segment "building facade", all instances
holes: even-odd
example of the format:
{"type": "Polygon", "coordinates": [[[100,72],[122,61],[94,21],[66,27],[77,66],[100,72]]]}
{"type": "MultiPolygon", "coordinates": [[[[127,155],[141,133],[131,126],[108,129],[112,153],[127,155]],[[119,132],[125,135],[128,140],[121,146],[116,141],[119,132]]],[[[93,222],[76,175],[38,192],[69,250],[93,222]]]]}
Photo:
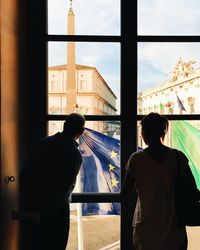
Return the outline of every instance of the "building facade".
{"type": "MultiPolygon", "coordinates": [[[[185,62],[180,58],[177,64],[172,73],[172,77],[169,81],[165,82],[157,87],[146,90],[142,92],[138,93],[138,114],[146,115],[151,112],[156,112],[167,115],[170,114],[195,114],[200,113],[200,68],[195,68],[193,65],[196,63],[193,61],[185,62]]],[[[138,144],[141,146],[145,146],[141,139],[141,129],[138,124],[138,144]]],[[[200,128],[200,121],[189,121],[196,127],[200,128]]],[[[170,133],[166,140],[166,144],[170,145],[170,133]]]]}
{"type": "MultiPolygon", "coordinates": [[[[74,111],[78,111],[86,115],[115,115],[117,110],[116,107],[116,96],[101,75],[95,67],[91,67],[82,65],[75,64],[75,72],[76,86],[75,90],[76,98],[76,103],[73,104],[74,111]]],[[[67,65],[60,65],[56,66],[48,67],[48,114],[67,114],[67,100],[69,92],[67,84],[67,65]]],[[[119,129],[119,125],[111,122],[100,122],[94,121],[89,123],[88,123],[90,128],[104,133],[106,132],[110,134],[115,131],[119,129]]],[[[49,129],[51,134],[59,130],[62,130],[63,122],[50,122],[50,126],[49,129]]]]}
{"type": "MultiPolygon", "coordinates": [[[[113,92],[99,73],[96,68],[87,66],[80,65],[76,65],[76,103],[73,107],[86,115],[114,115],[116,112],[116,100],[117,98],[113,92]]],[[[49,114],[67,114],[67,65],[57,66],[49,67],[48,71],[49,79],[48,93],[49,95],[49,114]]]]}
{"type": "Polygon", "coordinates": [[[189,61],[188,63],[184,62],[180,59],[177,64],[172,74],[172,79],[162,84],[157,87],[138,93],[138,114],[147,114],[151,112],[157,112],[163,114],[194,114],[200,112],[200,68],[196,69],[192,67],[193,61],[189,61]]]}

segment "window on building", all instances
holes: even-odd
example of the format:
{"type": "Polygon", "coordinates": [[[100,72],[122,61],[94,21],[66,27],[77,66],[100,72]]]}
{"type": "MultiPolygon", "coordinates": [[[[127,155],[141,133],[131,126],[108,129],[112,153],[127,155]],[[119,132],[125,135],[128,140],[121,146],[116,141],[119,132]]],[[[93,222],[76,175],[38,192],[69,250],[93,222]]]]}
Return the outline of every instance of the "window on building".
{"type": "Polygon", "coordinates": [[[87,91],[87,84],[86,80],[80,80],[80,91],[87,91]]]}
{"type": "Polygon", "coordinates": [[[98,102],[98,108],[101,110],[103,110],[103,103],[100,99],[98,102]]]}
{"type": "Polygon", "coordinates": [[[50,107],[50,112],[48,113],[52,114],[56,114],[59,113],[59,107],[53,106],[50,107]]]}
{"type": "Polygon", "coordinates": [[[103,107],[104,111],[105,112],[107,113],[108,111],[108,107],[105,103],[104,105],[104,109],[103,107]]]}
{"type": "Polygon", "coordinates": [[[50,90],[53,91],[55,90],[55,81],[52,80],[51,82],[51,86],[50,90]]]}

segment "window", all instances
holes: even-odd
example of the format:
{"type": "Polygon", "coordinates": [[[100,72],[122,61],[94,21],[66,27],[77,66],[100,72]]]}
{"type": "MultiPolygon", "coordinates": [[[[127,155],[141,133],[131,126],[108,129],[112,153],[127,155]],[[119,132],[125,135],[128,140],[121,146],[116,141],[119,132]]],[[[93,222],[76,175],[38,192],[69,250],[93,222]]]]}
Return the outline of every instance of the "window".
{"type": "MultiPolygon", "coordinates": [[[[120,113],[120,42],[98,42],[94,41],[86,42],[72,42],[66,41],[62,42],[58,41],[48,41],[48,91],[50,94],[51,88],[52,74],[57,74],[57,96],[65,96],[68,109],[66,114],[73,112],[73,105],[84,106],[80,97],[83,96],[83,92],[88,92],[84,96],[89,96],[89,92],[91,97],[97,97],[110,104],[116,112],[113,114],[120,113]]],[[[96,114],[92,108],[90,115],[94,115],[96,114]]],[[[69,17],[68,15],[69,23],[72,23],[69,17]]],[[[48,95],[49,103],[51,97],[48,95]]],[[[106,115],[112,115],[112,112],[111,112],[106,115]]],[[[75,20],[75,15],[71,15],[75,20]]],[[[68,11],[66,6],[66,12],[68,11]]]]}
{"type": "Polygon", "coordinates": [[[80,80],[80,91],[87,91],[87,84],[86,80],[80,80]]]}
{"type": "MultiPolygon", "coordinates": [[[[142,106],[145,105],[145,110],[141,109],[144,114],[149,113],[150,109],[152,102],[144,100],[146,95],[160,91],[161,95],[157,95],[153,97],[153,105],[160,105],[159,113],[166,115],[170,121],[168,134],[165,140],[166,145],[172,146],[181,150],[189,156],[193,155],[190,160],[190,166],[195,178],[197,172],[200,178],[196,162],[193,166],[193,162],[194,154],[198,154],[199,146],[196,147],[196,153],[190,151],[194,146],[191,146],[185,142],[190,141],[188,137],[192,138],[192,134],[200,134],[200,128],[199,124],[200,114],[200,108],[198,100],[200,99],[200,93],[197,86],[200,80],[200,57],[196,57],[196,53],[200,48],[200,40],[199,36],[200,32],[199,25],[199,13],[196,12],[196,1],[189,2],[178,0],[173,1],[169,0],[158,1],[160,0],[152,0],[148,1],[142,0],[138,1],[138,34],[136,39],[138,43],[138,94],[139,98],[138,105],[142,106]],[[186,20],[182,18],[188,13],[186,20]]],[[[190,242],[193,238],[193,234],[188,227],[189,249],[193,249],[192,242],[190,247],[190,242]]],[[[138,146],[144,146],[140,139],[140,125],[138,125],[138,146]]],[[[136,120],[140,120],[142,116],[138,116],[136,120]]],[[[192,143],[195,145],[195,139],[192,143]]]]}
{"type": "Polygon", "coordinates": [[[53,91],[55,86],[55,81],[51,81],[51,87],[50,91],[53,91]]]}
{"type": "MultiPolygon", "coordinates": [[[[96,169],[91,170],[91,164],[85,164],[80,172],[77,183],[81,183],[81,186],[76,186],[73,192],[73,205],[71,210],[72,218],[77,216],[75,207],[79,207],[91,214],[99,214],[100,220],[94,217],[95,222],[92,229],[89,233],[87,227],[92,225],[92,221],[85,217],[83,226],[84,242],[86,249],[88,245],[92,244],[96,245],[96,249],[110,245],[115,241],[116,246],[120,246],[120,224],[121,217],[119,213],[121,209],[120,204],[121,178],[120,160],[121,156],[120,151],[121,113],[121,91],[120,87],[121,77],[121,34],[120,27],[121,11],[120,0],[99,1],[97,0],[66,1],[60,0],[48,0],[48,34],[46,39],[48,58],[48,74],[49,78],[47,82],[48,89],[47,93],[48,105],[48,114],[47,118],[48,130],[48,134],[52,134],[63,129],[63,123],[66,115],[77,110],[86,116],[86,126],[88,130],[84,136],[89,140],[90,133],[97,132],[104,136],[111,138],[116,142],[120,152],[110,151],[112,157],[117,158],[119,166],[114,165],[113,161],[107,163],[108,170],[106,180],[103,173],[96,173],[96,169]],[[59,92],[51,93],[52,85],[50,80],[54,80],[51,75],[56,75],[57,85],[59,92]],[[105,236],[103,241],[95,242],[102,234],[102,227],[104,228],[103,235],[105,236]],[[86,178],[93,179],[93,184],[86,186],[86,178]],[[115,228],[113,236],[111,233],[108,225],[115,228]],[[117,179],[115,177],[115,171],[119,171],[117,179]],[[112,214],[108,215],[103,216],[106,211],[112,214]],[[107,182],[110,183],[108,188],[107,182]],[[55,110],[55,106],[59,108],[55,110]]],[[[84,140],[80,139],[79,144],[85,162],[96,161],[98,164],[100,160],[87,155],[89,148],[84,144],[84,140]]],[[[77,249],[77,237],[73,246],[73,235],[78,236],[74,233],[69,240],[68,250],[77,249]]],[[[77,226],[72,220],[71,231],[76,230],[77,226]]],[[[97,163],[96,168],[101,169],[97,163]]]]}
{"type": "MultiPolygon", "coordinates": [[[[167,115],[170,121],[187,121],[199,128],[200,103],[199,92],[200,81],[198,76],[200,72],[199,68],[200,58],[196,58],[197,53],[200,49],[199,29],[196,11],[194,14],[194,5],[178,0],[174,2],[164,0],[162,7],[159,0],[149,1],[142,0],[138,2],[114,0],[105,1],[93,0],[73,1],[73,7],[75,14],[76,31],[72,34],[67,34],[67,15],[71,1],[55,0],[48,0],[48,26],[48,35],[44,36],[48,48],[47,52],[48,62],[47,68],[52,71],[52,80],[62,84],[58,87],[58,93],[52,93],[52,98],[48,100],[47,114],[43,114],[52,134],[62,129],[62,124],[66,114],[70,113],[75,108],[84,113],[86,117],[88,127],[110,136],[114,136],[120,140],[121,149],[120,156],[121,175],[120,182],[121,186],[125,171],[124,167],[128,158],[137,147],[139,143],[143,146],[138,123],[144,115],[152,111],[167,115]],[[80,75],[80,81],[87,80],[87,92],[95,95],[90,97],[82,93],[75,98],[77,87],[76,77],[72,77],[72,86],[69,85],[69,69],[80,75]],[[67,52],[67,46],[77,54],[75,67],[66,64],[67,52]],[[158,25],[156,10],[160,10],[159,18],[165,25],[158,25]],[[185,89],[186,83],[194,78],[194,85],[187,85],[187,92],[185,89]],[[189,18],[189,13],[193,13],[193,18],[185,20],[185,17],[189,18]],[[184,18],[180,18],[180,13],[185,13],[184,18]],[[97,84],[92,84],[94,77],[97,84]],[[104,61],[104,67],[99,66],[104,61]],[[106,109],[104,103],[109,103],[106,109]],[[68,103],[72,104],[69,110],[68,103]],[[169,14],[174,16],[169,18],[169,14]],[[95,54],[96,50],[100,53],[95,54]]],[[[108,203],[121,201],[120,193],[114,193],[102,192],[89,194],[76,191],[73,195],[73,203],[108,203]]],[[[125,240],[126,228],[123,224],[123,205],[122,203],[120,222],[121,236],[120,241],[121,249],[127,249],[125,240]]],[[[47,89],[51,88],[49,78],[46,83],[47,89]]],[[[80,83],[80,89],[84,87],[84,82],[80,83]]]]}

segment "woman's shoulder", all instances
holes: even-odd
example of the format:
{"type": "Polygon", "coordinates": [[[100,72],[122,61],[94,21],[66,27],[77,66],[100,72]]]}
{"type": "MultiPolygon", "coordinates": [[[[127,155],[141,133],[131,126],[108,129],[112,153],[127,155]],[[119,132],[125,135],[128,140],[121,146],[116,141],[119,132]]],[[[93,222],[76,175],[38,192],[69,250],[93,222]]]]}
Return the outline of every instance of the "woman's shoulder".
{"type": "Polygon", "coordinates": [[[138,160],[142,157],[144,153],[143,150],[138,150],[140,151],[136,151],[132,153],[128,160],[125,168],[127,169],[125,170],[129,170],[135,168],[137,165],[138,160]]]}
{"type": "Polygon", "coordinates": [[[172,153],[173,151],[174,157],[177,161],[177,157],[179,157],[180,161],[183,165],[188,165],[189,160],[186,154],[180,150],[179,149],[171,148],[170,149],[172,153]]]}
{"type": "Polygon", "coordinates": [[[173,154],[178,153],[179,157],[181,157],[183,159],[187,160],[187,157],[184,152],[178,149],[174,148],[171,148],[169,149],[175,153],[173,154]]]}
{"type": "Polygon", "coordinates": [[[145,150],[139,150],[134,152],[133,152],[130,157],[129,160],[129,161],[133,162],[139,160],[144,157],[145,152],[143,151],[145,150]]]}

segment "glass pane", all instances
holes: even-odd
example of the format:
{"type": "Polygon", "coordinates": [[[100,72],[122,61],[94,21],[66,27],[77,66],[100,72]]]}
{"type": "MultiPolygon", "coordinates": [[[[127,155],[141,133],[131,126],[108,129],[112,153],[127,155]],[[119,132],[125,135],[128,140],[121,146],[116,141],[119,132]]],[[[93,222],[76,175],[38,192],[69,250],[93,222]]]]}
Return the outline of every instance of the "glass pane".
{"type": "Polygon", "coordinates": [[[64,35],[68,34],[85,35],[120,35],[120,0],[77,0],[73,1],[67,0],[48,0],[48,34],[57,34],[64,35]],[[66,27],[73,27],[74,24],[73,33],[70,33],[71,30],[66,27]],[[69,5],[72,1],[71,6],[69,5]]]}
{"type": "MultiPolygon", "coordinates": [[[[120,121],[87,121],[85,126],[86,128],[83,134],[78,141],[79,145],[79,149],[82,155],[83,159],[83,163],[79,174],[77,178],[76,185],[73,192],[80,193],[119,193],[121,188],[120,179],[121,174],[120,173],[120,121]]],[[[49,121],[49,136],[59,131],[62,131],[63,125],[63,121],[49,121]]]]}
{"type": "Polygon", "coordinates": [[[180,0],[138,0],[138,34],[141,35],[200,35],[199,23],[200,7],[200,2],[195,0],[186,1],[180,0]]]}
{"type": "MultiPolygon", "coordinates": [[[[84,249],[91,250],[99,250],[102,248],[109,247],[105,249],[116,249],[116,250],[120,249],[120,215],[116,215],[111,209],[112,205],[111,203],[86,203],[82,204],[71,204],[70,213],[70,228],[68,244],[66,250],[78,250],[78,242],[80,243],[82,237],[84,249]],[[88,207],[93,207],[94,205],[99,206],[99,213],[97,210],[93,214],[89,212],[89,213],[82,214],[81,210],[83,206],[88,207]],[[78,228],[80,233],[78,237],[78,228]],[[106,211],[111,211],[109,212],[106,215],[106,211]]],[[[119,208],[121,206],[118,204],[119,208]]]]}
{"type": "Polygon", "coordinates": [[[164,114],[200,114],[200,56],[196,52],[200,50],[200,43],[150,43],[138,43],[138,114],[147,114],[151,112],[156,112],[164,114]]]}
{"type": "Polygon", "coordinates": [[[57,42],[50,42],[48,48],[48,110],[49,114],[68,114],[75,111],[78,111],[84,114],[95,115],[112,115],[119,114],[120,110],[120,44],[116,43],[77,43],[71,42],[67,43],[57,42]]]}

